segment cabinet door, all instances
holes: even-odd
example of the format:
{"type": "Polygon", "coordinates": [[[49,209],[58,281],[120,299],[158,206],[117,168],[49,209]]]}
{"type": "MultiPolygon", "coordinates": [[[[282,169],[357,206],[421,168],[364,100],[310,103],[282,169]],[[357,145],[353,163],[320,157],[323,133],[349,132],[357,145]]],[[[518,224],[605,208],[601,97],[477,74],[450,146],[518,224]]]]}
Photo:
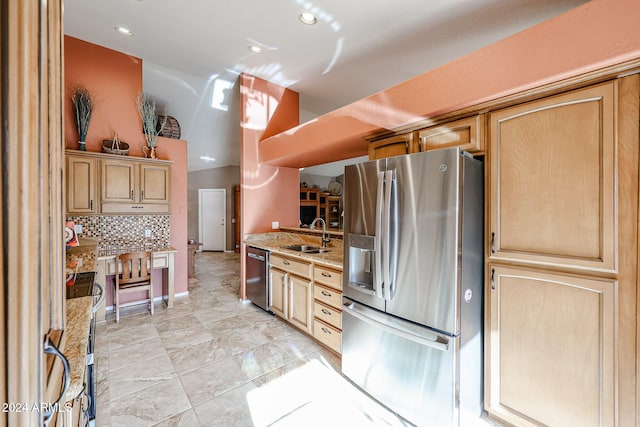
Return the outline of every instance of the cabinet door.
{"type": "Polygon", "coordinates": [[[490,232],[490,258],[611,272],[616,272],[615,235],[616,151],[614,129],[614,100],[615,84],[611,82],[498,111],[490,114],[490,232]]]}
{"type": "Polygon", "coordinates": [[[515,425],[582,426],[614,425],[615,395],[615,351],[617,330],[615,326],[617,282],[612,280],[598,280],[491,265],[488,272],[492,275],[489,300],[489,328],[486,334],[485,387],[485,406],[490,413],[515,425]]]}
{"type": "Polygon", "coordinates": [[[270,303],[270,310],[275,314],[287,320],[287,305],[288,294],[287,289],[288,285],[286,282],[287,278],[287,274],[280,270],[273,268],[269,268],[269,281],[270,303]]]}
{"type": "Polygon", "coordinates": [[[415,147],[413,133],[409,133],[407,134],[399,135],[372,142],[369,143],[369,159],[372,160],[384,158],[416,152],[417,148],[415,147]]]}
{"type": "Polygon", "coordinates": [[[420,151],[424,151],[441,148],[459,147],[464,151],[481,154],[484,150],[484,115],[479,115],[455,121],[449,123],[424,129],[418,132],[418,138],[420,151]]]}
{"type": "Polygon", "coordinates": [[[139,196],[135,190],[136,186],[135,177],[135,169],[136,163],[130,161],[102,160],[101,187],[101,204],[114,202],[119,203],[134,203],[139,201],[139,196]]]}
{"type": "Polygon", "coordinates": [[[170,167],[163,165],[140,164],[140,189],[139,200],[144,203],[157,203],[168,204],[170,200],[170,188],[171,184],[170,175],[170,167]]]}
{"type": "Polygon", "coordinates": [[[96,168],[97,162],[95,158],[85,157],[67,156],[66,163],[66,203],[67,213],[72,214],[92,214],[97,213],[96,188],[96,168]]]}
{"type": "Polygon", "coordinates": [[[289,321],[296,326],[308,333],[312,335],[312,284],[309,280],[303,279],[291,274],[288,279],[289,283],[289,321]]]}

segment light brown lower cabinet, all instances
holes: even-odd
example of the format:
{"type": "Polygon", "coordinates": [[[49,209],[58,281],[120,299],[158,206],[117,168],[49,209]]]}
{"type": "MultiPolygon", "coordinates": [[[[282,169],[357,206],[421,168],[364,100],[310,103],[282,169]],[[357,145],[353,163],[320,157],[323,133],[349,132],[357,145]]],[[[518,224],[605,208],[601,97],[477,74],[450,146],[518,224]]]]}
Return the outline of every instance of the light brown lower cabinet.
{"type": "Polygon", "coordinates": [[[270,308],[273,313],[312,336],[321,343],[337,353],[341,353],[342,301],[342,272],[338,268],[325,266],[272,252],[269,259],[269,284],[270,308]]]}
{"type": "Polygon", "coordinates": [[[334,268],[329,268],[319,265],[315,265],[313,274],[314,282],[314,306],[313,310],[314,316],[314,322],[313,335],[319,341],[336,352],[341,354],[342,322],[342,312],[341,308],[342,300],[342,272],[334,268]]]}
{"type": "Polygon", "coordinates": [[[567,275],[540,270],[494,265],[489,266],[488,320],[490,324],[486,338],[485,371],[490,373],[485,382],[485,406],[490,414],[518,426],[615,426],[616,349],[617,341],[616,312],[618,284],[615,280],[588,278],[576,275],[567,275]]]}
{"type": "Polygon", "coordinates": [[[311,305],[313,289],[311,279],[295,274],[304,271],[310,271],[311,264],[296,260],[290,259],[272,254],[270,258],[269,279],[269,289],[272,312],[307,333],[312,334],[312,309],[311,305]]]}

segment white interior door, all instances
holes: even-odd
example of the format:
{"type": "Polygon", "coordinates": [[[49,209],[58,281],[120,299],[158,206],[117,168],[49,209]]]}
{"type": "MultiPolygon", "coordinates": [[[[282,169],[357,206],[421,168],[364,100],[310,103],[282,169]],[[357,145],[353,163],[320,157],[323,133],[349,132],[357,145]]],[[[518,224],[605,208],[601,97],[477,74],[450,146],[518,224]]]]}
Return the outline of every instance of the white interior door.
{"type": "Polygon", "coordinates": [[[226,229],[225,225],[226,203],[226,189],[199,189],[199,242],[202,243],[202,250],[211,251],[226,251],[226,229]]]}

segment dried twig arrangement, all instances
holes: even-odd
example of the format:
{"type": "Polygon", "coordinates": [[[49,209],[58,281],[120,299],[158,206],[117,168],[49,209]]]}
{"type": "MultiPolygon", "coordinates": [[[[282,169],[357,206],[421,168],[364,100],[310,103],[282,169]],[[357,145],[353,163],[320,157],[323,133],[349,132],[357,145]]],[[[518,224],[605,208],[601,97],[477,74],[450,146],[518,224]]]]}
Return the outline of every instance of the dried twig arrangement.
{"type": "Polygon", "coordinates": [[[76,122],[79,138],[80,141],[85,142],[94,105],[94,102],[92,96],[88,90],[81,86],[74,86],[72,89],[72,101],[74,106],[76,122]]]}
{"type": "Polygon", "coordinates": [[[157,130],[157,122],[158,118],[156,112],[156,104],[145,94],[139,93],[136,100],[137,107],[142,119],[143,131],[145,138],[148,147],[155,147],[156,138],[166,124],[167,117],[165,116],[159,128],[157,130]]]}

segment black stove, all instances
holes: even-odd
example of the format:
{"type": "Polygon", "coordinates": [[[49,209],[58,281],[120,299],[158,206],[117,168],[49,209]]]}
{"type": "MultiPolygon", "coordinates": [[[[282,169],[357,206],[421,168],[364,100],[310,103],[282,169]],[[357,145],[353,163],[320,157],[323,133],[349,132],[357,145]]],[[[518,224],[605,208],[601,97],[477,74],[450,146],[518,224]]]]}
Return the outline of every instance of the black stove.
{"type": "Polygon", "coordinates": [[[66,298],[68,299],[94,295],[94,281],[96,273],[92,271],[90,272],[84,272],[73,274],[74,277],[68,278],[66,285],[66,298]]]}

